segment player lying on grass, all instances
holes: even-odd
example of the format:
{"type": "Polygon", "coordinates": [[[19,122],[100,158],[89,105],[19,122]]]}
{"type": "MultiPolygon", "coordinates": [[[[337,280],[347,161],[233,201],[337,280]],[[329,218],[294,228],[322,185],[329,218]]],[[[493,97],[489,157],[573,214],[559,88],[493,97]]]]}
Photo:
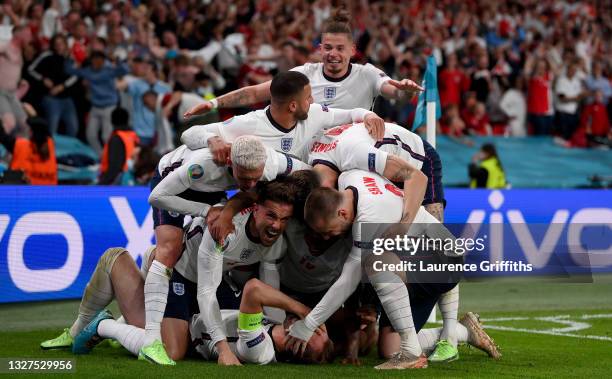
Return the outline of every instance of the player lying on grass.
{"type": "MultiPolygon", "coordinates": [[[[405,212],[415,214],[419,204],[442,223],[445,200],[442,182],[442,163],[436,150],[419,136],[398,125],[391,123],[385,123],[385,134],[383,140],[377,141],[370,137],[359,125],[347,124],[320,133],[311,144],[308,162],[321,177],[323,187],[336,188],[337,177],[342,172],[353,169],[375,172],[390,180],[399,187],[404,189],[404,198],[405,212]],[[416,198],[420,187],[419,180],[426,180],[427,182],[424,198],[421,204],[410,200],[416,198]]],[[[448,292],[442,295],[438,304],[444,321],[442,337],[438,349],[427,358],[433,362],[449,361],[458,358],[457,339],[455,332],[459,300],[459,288],[456,286],[448,292]]]]}
{"type": "Polygon", "coordinates": [[[248,190],[261,180],[271,180],[280,174],[287,174],[297,168],[307,168],[307,165],[286,155],[265,147],[259,140],[251,136],[242,136],[236,140],[231,150],[231,164],[219,166],[214,163],[209,149],[190,150],[184,145],[162,157],[152,181],[149,201],[153,207],[153,215],[157,246],[156,258],[151,267],[151,275],[147,276],[145,288],[146,325],[147,335],[143,353],[147,358],[159,363],[170,362],[163,349],[156,348],[160,343],[160,322],[163,315],[171,271],[180,256],[184,215],[199,216],[206,216],[211,206],[226,198],[225,191],[238,187],[243,190],[248,190]]]}
{"type": "MultiPolygon", "coordinates": [[[[376,174],[357,170],[353,170],[340,175],[338,183],[340,190],[325,188],[317,188],[309,195],[305,208],[305,220],[310,227],[325,238],[335,237],[345,234],[352,226],[353,247],[343,267],[342,273],[313,311],[303,321],[299,321],[291,328],[291,343],[297,351],[301,349],[317,327],[327,320],[342,304],[356,288],[361,278],[362,245],[361,223],[400,223],[408,217],[415,220],[410,225],[410,235],[419,235],[424,234],[430,237],[447,236],[438,221],[421,207],[416,215],[407,215],[402,212],[403,206],[402,192],[390,182],[376,174]]],[[[383,369],[414,368],[427,367],[427,361],[418,342],[417,333],[425,322],[431,310],[426,315],[419,313],[415,324],[406,286],[401,282],[389,282],[388,278],[381,278],[371,275],[370,280],[395,330],[398,331],[401,339],[400,350],[390,361],[376,367],[383,369]]],[[[430,294],[428,298],[435,298],[432,307],[439,295],[453,288],[456,283],[451,283],[442,292],[440,287],[430,294]]],[[[421,203],[424,190],[422,187],[421,198],[413,199],[421,203]]]]}

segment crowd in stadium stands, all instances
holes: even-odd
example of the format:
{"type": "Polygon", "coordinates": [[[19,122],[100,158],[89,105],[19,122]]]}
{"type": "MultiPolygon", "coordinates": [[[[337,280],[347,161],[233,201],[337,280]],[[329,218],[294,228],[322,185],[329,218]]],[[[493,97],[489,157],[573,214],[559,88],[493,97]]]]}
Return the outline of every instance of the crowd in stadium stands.
{"type": "MultiPolygon", "coordinates": [[[[503,1],[477,0],[406,1],[264,0],[131,0],[4,0],[0,10],[0,115],[6,134],[28,136],[27,116],[39,115],[45,119],[50,132],[81,138],[101,157],[114,132],[111,114],[117,106],[129,111],[129,123],[144,149],[133,149],[151,159],[171,149],[177,142],[176,136],[186,125],[181,113],[199,102],[243,86],[267,81],[276,73],[317,59],[321,25],[336,7],[345,6],[352,15],[357,52],[354,62],[376,64],[392,77],[420,81],[426,57],[433,54],[438,64],[439,89],[443,112],[439,132],[469,142],[468,135],[554,135],[556,142],[569,147],[610,147],[610,125],[612,8],[609,1],[539,0],[503,1]]],[[[410,127],[417,102],[416,97],[395,103],[379,98],[373,107],[382,117],[410,127]]],[[[247,109],[221,110],[200,118],[198,122],[212,122],[247,109]]]]}

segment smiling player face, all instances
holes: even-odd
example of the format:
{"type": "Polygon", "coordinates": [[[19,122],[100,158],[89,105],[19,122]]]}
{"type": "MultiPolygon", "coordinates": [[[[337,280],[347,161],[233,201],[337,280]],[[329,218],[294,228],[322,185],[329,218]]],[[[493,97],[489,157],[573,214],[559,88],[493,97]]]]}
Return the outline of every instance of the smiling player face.
{"type": "Polygon", "coordinates": [[[320,46],[320,50],[323,60],[324,70],[328,75],[337,76],[344,75],[350,62],[350,58],[355,54],[355,47],[348,35],[339,33],[325,33],[322,37],[322,41],[320,46]]]}
{"type": "Polygon", "coordinates": [[[271,246],[281,236],[285,229],[288,221],[292,215],[293,206],[289,204],[279,203],[270,201],[266,201],[262,204],[257,204],[254,213],[254,217],[255,227],[262,245],[265,246],[271,246]]]}

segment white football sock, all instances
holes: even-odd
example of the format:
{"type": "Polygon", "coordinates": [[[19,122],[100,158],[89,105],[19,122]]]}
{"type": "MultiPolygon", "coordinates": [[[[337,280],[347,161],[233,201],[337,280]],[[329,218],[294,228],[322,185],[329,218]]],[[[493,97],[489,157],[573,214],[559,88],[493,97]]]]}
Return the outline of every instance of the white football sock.
{"type": "Polygon", "coordinates": [[[408,291],[405,284],[396,275],[389,273],[379,273],[372,276],[370,280],[393,327],[399,334],[401,339],[400,346],[400,350],[404,351],[416,356],[420,356],[422,351],[413,321],[408,291]]]}
{"type": "Polygon", "coordinates": [[[107,250],[99,259],[95,270],[86,286],[79,308],[78,318],[73,324],[70,329],[71,336],[74,337],[91,321],[96,314],[110,304],[114,297],[114,293],[110,276],[113,265],[118,256],[126,252],[126,250],[121,248],[113,248],[107,250]]]}
{"type": "Polygon", "coordinates": [[[145,304],[145,315],[146,319],[145,330],[146,331],[144,344],[148,345],[157,340],[161,341],[161,332],[160,334],[161,324],[166,306],[169,287],[169,282],[171,271],[163,264],[156,260],[154,260],[149,269],[144,286],[145,304]]]}
{"type": "MultiPolygon", "coordinates": [[[[418,333],[419,342],[425,354],[428,355],[434,350],[437,343],[441,338],[441,335],[443,328],[429,328],[425,329],[421,329],[418,333]]],[[[455,334],[457,338],[458,343],[468,343],[468,330],[460,323],[456,324],[455,334]]]]}
{"type": "Polygon", "coordinates": [[[456,330],[459,301],[459,287],[457,284],[453,289],[443,294],[440,298],[438,304],[443,320],[443,327],[440,339],[444,339],[454,346],[457,347],[457,339],[456,330]]]}
{"type": "Polygon", "coordinates": [[[113,338],[134,355],[138,356],[140,350],[143,345],[145,334],[145,330],[131,325],[123,324],[111,319],[103,320],[99,323],[97,332],[102,338],[113,338]]]}

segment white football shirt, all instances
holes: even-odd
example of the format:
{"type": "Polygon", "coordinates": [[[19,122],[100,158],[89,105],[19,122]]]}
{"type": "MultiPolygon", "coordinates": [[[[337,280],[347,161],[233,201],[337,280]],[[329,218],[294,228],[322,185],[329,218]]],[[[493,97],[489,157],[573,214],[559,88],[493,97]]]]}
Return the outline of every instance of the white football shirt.
{"type": "Polygon", "coordinates": [[[207,146],[209,138],[217,136],[230,143],[240,136],[251,135],[258,137],[265,145],[277,151],[290,154],[304,161],[308,160],[306,154],[308,144],[319,131],[343,124],[354,122],[362,122],[365,116],[370,112],[365,109],[355,109],[347,110],[331,108],[324,105],[311,104],[306,120],[298,121],[292,129],[284,129],[272,118],[269,107],[231,118],[221,123],[216,123],[195,126],[185,131],[181,137],[181,141],[192,149],[199,149],[207,146]]]}
{"type": "Polygon", "coordinates": [[[319,133],[310,145],[308,162],[312,165],[323,164],[333,169],[338,173],[354,169],[369,171],[383,175],[386,164],[387,155],[392,154],[400,157],[407,161],[413,166],[420,170],[426,157],[424,150],[423,141],[420,136],[398,125],[391,123],[385,123],[385,134],[383,140],[375,141],[361,123],[340,125],[339,126],[319,133]]]}
{"type": "Polygon", "coordinates": [[[290,70],[303,73],[309,79],[312,90],[312,94],[315,103],[323,104],[334,108],[347,109],[360,108],[371,109],[375,98],[381,93],[380,89],[384,83],[391,79],[383,71],[370,64],[363,65],[359,64],[350,64],[348,71],[344,77],[336,79],[327,76],[323,71],[323,63],[307,63],[302,66],[296,67],[290,70]]]}
{"type": "MultiPolygon", "coordinates": [[[[246,209],[234,216],[233,221],[236,230],[226,238],[224,246],[219,246],[214,240],[208,230],[206,230],[198,251],[197,268],[196,272],[198,287],[198,302],[202,317],[214,343],[226,338],[226,332],[223,326],[218,302],[216,296],[217,289],[222,279],[223,273],[236,267],[247,266],[260,262],[260,280],[278,289],[278,274],[276,262],[282,257],[284,252],[282,234],[272,246],[268,247],[261,245],[257,239],[250,235],[248,224],[252,214],[252,209],[246,209]]],[[[188,272],[189,276],[195,275],[193,271],[188,272]]]]}
{"type": "MultiPolygon", "coordinates": [[[[201,203],[184,199],[177,195],[187,190],[202,192],[217,192],[238,188],[228,166],[217,166],[212,159],[212,155],[208,149],[190,150],[185,144],[162,157],[158,166],[158,170],[163,179],[152,191],[149,200],[155,207],[182,214],[198,216],[202,215],[203,210],[209,207],[201,203]]],[[[311,169],[308,165],[293,157],[276,151],[267,147],[267,157],[261,181],[269,181],[274,179],[279,175],[287,175],[296,170],[311,169]]]]}

